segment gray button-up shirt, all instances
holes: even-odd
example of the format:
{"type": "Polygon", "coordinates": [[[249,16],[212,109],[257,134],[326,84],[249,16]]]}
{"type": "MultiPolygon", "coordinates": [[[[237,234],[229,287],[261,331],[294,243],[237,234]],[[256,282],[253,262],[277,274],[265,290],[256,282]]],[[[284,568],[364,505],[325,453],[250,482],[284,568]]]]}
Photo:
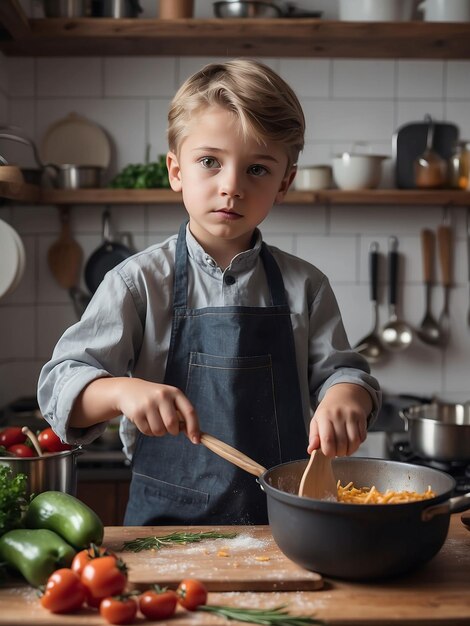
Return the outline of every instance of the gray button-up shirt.
{"type": "MultiPolygon", "coordinates": [[[[86,429],[74,428],[68,425],[70,411],[76,398],[86,385],[97,378],[113,376],[131,376],[161,383],[164,379],[171,332],[172,318],[174,265],[177,235],[162,243],[154,245],[124,261],[106,275],[81,320],[66,331],[57,344],[51,360],[44,366],[40,375],[38,395],[39,405],[45,418],[63,440],[73,444],[88,444],[105,430],[106,422],[86,429]]],[[[350,348],[335,297],[325,275],[309,263],[274,247],[269,247],[281,270],[291,313],[304,418],[307,429],[315,407],[332,385],[345,382],[361,385],[371,393],[374,407],[369,423],[374,419],[380,407],[380,391],[377,381],[371,375],[366,361],[350,348]]],[[[192,236],[187,228],[188,266],[188,307],[195,308],[231,306],[269,306],[271,302],[263,264],[260,256],[261,234],[258,230],[254,248],[237,255],[223,272],[192,236]]],[[[120,430],[126,454],[131,458],[137,430],[129,420],[122,419],[120,430]]]]}

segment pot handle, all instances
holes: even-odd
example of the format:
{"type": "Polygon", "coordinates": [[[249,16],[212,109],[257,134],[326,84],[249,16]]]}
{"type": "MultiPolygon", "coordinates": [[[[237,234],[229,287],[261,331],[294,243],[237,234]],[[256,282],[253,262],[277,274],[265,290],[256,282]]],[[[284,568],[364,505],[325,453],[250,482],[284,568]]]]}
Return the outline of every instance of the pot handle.
{"type": "Polygon", "coordinates": [[[408,415],[403,411],[405,410],[399,410],[399,414],[400,418],[404,421],[404,425],[405,431],[408,431],[409,429],[409,422],[408,415]]]}
{"type": "Polygon", "coordinates": [[[423,510],[421,516],[422,521],[426,522],[431,520],[437,515],[450,513],[451,514],[461,512],[470,509],[470,493],[466,494],[467,495],[454,497],[443,503],[429,507],[423,510]]]}

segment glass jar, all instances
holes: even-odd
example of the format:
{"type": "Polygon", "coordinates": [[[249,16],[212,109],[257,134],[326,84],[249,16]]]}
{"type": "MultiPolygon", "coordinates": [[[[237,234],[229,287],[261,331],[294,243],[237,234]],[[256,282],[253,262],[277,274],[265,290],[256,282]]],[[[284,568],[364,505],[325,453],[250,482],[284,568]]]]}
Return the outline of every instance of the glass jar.
{"type": "Polygon", "coordinates": [[[448,165],[449,187],[457,189],[470,189],[470,141],[461,141],[457,143],[453,153],[449,159],[448,165]]]}

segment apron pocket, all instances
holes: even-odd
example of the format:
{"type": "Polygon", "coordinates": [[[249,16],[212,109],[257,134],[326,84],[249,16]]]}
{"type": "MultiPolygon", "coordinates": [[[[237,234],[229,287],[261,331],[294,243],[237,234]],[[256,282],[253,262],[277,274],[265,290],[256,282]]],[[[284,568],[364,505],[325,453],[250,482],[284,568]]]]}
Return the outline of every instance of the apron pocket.
{"type": "Polygon", "coordinates": [[[210,495],[204,492],[184,487],[134,472],[132,478],[129,501],[124,522],[127,525],[151,525],[158,519],[158,524],[191,523],[187,520],[193,520],[206,511],[210,495]]]}

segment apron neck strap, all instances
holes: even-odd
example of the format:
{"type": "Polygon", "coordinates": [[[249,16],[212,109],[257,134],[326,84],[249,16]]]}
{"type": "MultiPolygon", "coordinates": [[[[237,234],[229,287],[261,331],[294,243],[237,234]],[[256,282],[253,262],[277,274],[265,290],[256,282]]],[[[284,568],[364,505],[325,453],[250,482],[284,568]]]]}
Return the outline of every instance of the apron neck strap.
{"type": "MultiPolygon", "coordinates": [[[[187,221],[182,223],[179,230],[176,248],[174,286],[174,308],[187,308],[187,300],[188,286],[187,271],[188,255],[186,241],[186,233],[187,221]]],[[[262,241],[260,254],[265,270],[269,289],[271,296],[271,302],[273,306],[285,306],[287,303],[283,279],[279,267],[266,244],[262,241]]]]}

